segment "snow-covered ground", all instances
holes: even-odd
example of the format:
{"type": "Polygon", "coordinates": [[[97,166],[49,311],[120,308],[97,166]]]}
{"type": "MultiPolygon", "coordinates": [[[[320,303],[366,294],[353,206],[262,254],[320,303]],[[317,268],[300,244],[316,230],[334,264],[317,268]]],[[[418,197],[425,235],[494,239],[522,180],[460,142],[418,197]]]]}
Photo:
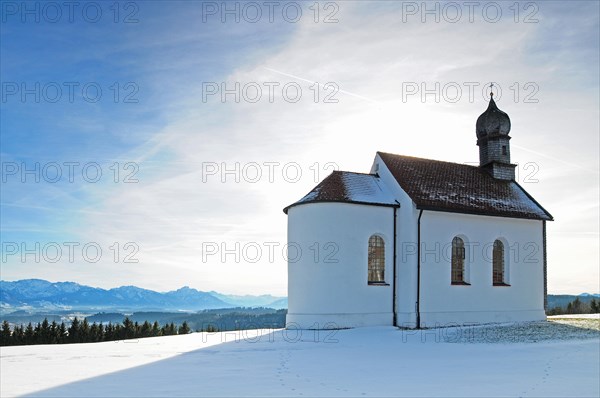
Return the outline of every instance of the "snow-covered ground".
{"type": "Polygon", "coordinates": [[[381,327],[334,331],[265,330],[215,333],[196,333],[187,335],[90,344],[7,347],[0,349],[0,396],[30,395],[41,396],[361,396],[557,396],[598,397],[600,393],[600,320],[590,319],[586,327],[541,322],[526,324],[434,329],[418,331],[381,327]]]}
{"type": "Polygon", "coordinates": [[[549,316],[548,319],[550,320],[563,318],[567,318],[588,319],[600,319],[600,313],[596,314],[577,314],[559,315],[549,316]]]}

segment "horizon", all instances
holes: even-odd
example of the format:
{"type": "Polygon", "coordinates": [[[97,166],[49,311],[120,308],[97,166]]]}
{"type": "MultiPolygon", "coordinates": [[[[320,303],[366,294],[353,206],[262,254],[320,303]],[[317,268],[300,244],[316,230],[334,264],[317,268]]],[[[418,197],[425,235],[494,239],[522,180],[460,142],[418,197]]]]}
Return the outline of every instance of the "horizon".
{"type": "MultiPolygon", "coordinates": [[[[479,164],[474,123],[488,105],[490,83],[494,83],[494,101],[512,120],[510,159],[517,164],[517,182],[556,219],[547,224],[548,290],[560,294],[575,291],[600,291],[599,195],[600,157],[599,34],[599,9],[594,1],[501,3],[498,19],[482,13],[480,4],[472,16],[464,5],[455,3],[463,17],[454,21],[447,7],[429,3],[437,12],[411,14],[405,1],[293,3],[303,10],[295,21],[277,11],[271,21],[266,9],[258,21],[248,21],[248,15],[224,15],[200,2],[142,2],[93,3],[103,11],[95,19],[77,12],[69,19],[66,7],[60,19],[44,5],[37,14],[24,12],[17,2],[3,3],[1,30],[2,117],[0,121],[2,175],[0,209],[1,275],[9,279],[75,280],[89,286],[134,285],[157,291],[172,291],[185,284],[201,291],[226,291],[230,294],[287,296],[287,217],[281,210],[303,196],[334,170],[368,173],[377,150],[462,164],[479,164]]],[[[305,249],[301,255],[318,256],[319,245],[305,249]]]]}
{"type": "Polygon", "coordinates": [[[109,290],[127,287],[132,287],[159,293],[167,293],[176,291],[187,288],[195,290],[204,293],[215,293],[227,296],[251,296],[255,297],[262,296],[270,296],[276,298],[285,298],[288,296],[280,296],[269,293],[255,294],[236,294],[213,290],[203,290],[186,285],[182,286],[172,290],[158,290],[136,285],[122,285],[110,287],[104,286],[96,286],[78,282],[71,280],[65,280],[57,281],[35,278],[26,278],[24,279],[12,280],[0,279],[0,282],[12,282],[35,281],[39,281],[48,282],[52,284],[63,283],[73,283],[79,285],[108,291],[109,290]]]}
{"type": "MultiPolygon", "coordinates": [[[[153,291],[159,293],[167,293],[176,291],[184,288],[188,288],[205,293],[217,293],[221,295],[232,296],[270,296],[276,298],[287,298],[287,296],[280,296],[269,293],[255,294],[237,294],[211,290],[202,290],[194,287],[186,286],[182,286],[176,289],[160,291],[136,285],[124,285],[109,287],[94,286],[73,281],[53,281],[35,278],[26,278],[28,279],[10,280],[0,279],[0,282],[18,282],[32,280],[48,282],[53,284],[58,283],[73,283],[84,286],[106,290],[116,289],[126,287],[133,287],[145,290],[153,291]]],[[[585,295],[600,296],[600,291],[596,293],[588,291],[580,293],[555,293],[549,292],[548,295],[565,295],[580,296],[585,295]]]]}

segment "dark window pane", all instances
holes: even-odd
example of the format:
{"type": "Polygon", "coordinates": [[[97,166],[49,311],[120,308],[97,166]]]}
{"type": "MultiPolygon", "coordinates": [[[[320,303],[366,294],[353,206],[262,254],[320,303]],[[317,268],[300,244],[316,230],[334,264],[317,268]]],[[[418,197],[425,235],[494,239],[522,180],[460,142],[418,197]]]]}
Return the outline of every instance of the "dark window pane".
{"type": "Polygon", "coordinates": [[[368,247],[368,282],[385,282],[385,248],[383,239],[378,236],[374,235],[369,238],[368,247]]]}
{"type": "Polygon", "coordinates": [[[455,237],[452,242],[451,274],[451,283],[461,283],[465,282],[464,273],[465,251],[464,242],[460,237],[455,237]]]}

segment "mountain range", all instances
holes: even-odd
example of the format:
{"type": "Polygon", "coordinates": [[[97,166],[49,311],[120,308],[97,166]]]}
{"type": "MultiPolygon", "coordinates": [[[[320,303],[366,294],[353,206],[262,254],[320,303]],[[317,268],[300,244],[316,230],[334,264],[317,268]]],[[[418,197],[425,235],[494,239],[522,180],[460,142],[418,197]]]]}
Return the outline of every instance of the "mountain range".
{"type": "MultiPolygon", "coordinates": [[[[16,281],[0,281],[0,309],[4,313],[20,310],[82,310],[105,311],[197,311],[209,309],[220,309],[240,307],[263,307],[277,309],[287,309],[287,298],[268,295],[230,295],[219,293],[214,291],[204,292],[186,286],[176,290],[167,292],[159,292],[134,286],[125,286],[109,289],[96,288],[72,282],[51,282],[39,279],[28,279],[16,281]]],[[[557,306],[564,307],[578,296],[583,302],[588,302],[594,298],[600,298],[600,294],[592,294],[585,293],[578,295],[548,295],[548,308],[552,308],[557,306]]]]}
{"type": "Polygon", "coordinates": [[[96,288],[72,282],[51,282],[39,279],[27,279],[16,281],[0,281],[0,308],[4,311],[27,309],[32,310],[40,309],[89,310],[149,311],[153,310],[168,311],[196,311],[208,309],[215,309],[241,307],[266,307],[278,309],[287,308],[287,298],[268,295],[254,296],[249,295],[241,296],[221,294],[213,291],[209,292],[200,291],[186,286],[176,290],[162,293],[133,286],[125,286],[109,289],[96,288]]]}

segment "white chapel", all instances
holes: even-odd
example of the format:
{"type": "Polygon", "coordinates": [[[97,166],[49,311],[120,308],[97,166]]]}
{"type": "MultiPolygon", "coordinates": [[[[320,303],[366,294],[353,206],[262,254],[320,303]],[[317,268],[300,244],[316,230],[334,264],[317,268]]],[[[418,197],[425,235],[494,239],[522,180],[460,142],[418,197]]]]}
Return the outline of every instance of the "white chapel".
{"type": "Polygon", "coordinates": [[[288,241],[303,247],[314,245],[327,249],[319,256],[305,255],[288,263],[288,302],[287,327],[317,329],[386,325],[414,328],[501,322],[545,320],[547,267],[546,260],[546,222],[553,220],[552,216],[515,181],[515,167],[510,158],[510,117],[498,108],[492,96],[487,109],[476,121],[476,132],[480,163],[476,166],[377,152],[369,174],[334,171],[305,196],[284,209],[288,217],[288,241]]]}

